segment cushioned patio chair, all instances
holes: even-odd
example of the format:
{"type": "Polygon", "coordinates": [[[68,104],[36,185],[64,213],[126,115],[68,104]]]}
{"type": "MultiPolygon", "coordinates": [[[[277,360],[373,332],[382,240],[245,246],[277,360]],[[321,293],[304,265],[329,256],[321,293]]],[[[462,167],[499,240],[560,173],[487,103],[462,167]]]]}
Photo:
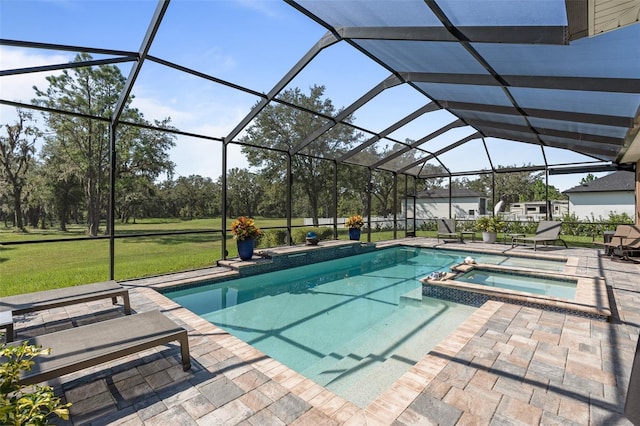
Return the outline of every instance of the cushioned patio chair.
{"type": "MultiPolygon", "coordinates": [[[[157,310],[143,313],[121,317],[59,331],[30,338],[25,340],[32,345],[41,345],[42,349],[51,348],[51,354],[37,356],[30,371],[24,371],[21,376],[20,384],[34,384],[49,380],[90,367],[114,360],[174,341],[180,342],[183,371],[188,371],[191,366],[187,331],[157,310]]],[[[15,341],[9,345],[20,345],[24,341],[15,341]]]]}
{"type": "Polygon", "coordinates": [[[559,237],[561,229],[561,222],[555,221],[540,221],[534,236],[530,237],[517,237],[513,239],[512,248],[520,242],[526,243],[528,242],[533,243],[534,251],[537,249],[537,244],[542,243],[546,245],[548,243],[554,243],[559,240],[568,249],[566,242],[559,237]]]}
{"type": "Polygon", "coordinates": [[[447,239],[455,239],[459,241],[461,240],[461,232],[456,232],[455,221],[454,219],[437,219],[437,239],[439,243],[440,238],[447,239]]]}

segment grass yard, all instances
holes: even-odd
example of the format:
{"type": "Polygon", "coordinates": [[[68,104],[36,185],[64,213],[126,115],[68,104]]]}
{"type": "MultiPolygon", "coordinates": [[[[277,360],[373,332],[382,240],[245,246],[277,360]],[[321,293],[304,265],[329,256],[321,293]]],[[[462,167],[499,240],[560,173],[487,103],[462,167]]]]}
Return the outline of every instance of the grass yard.
{"type": "MultiPolygon", "coordinates": [[[[70,226],[68,232],[49,230],[30,230],[25,233],[16,233],[5,229],[0,231],[0,297],[73,285],[107,280],[109,276],[109,239],[100,239],[67,240],[85,236],[84,227],[70,226]],[[56,241],[44,243],[1,245],[5,242],[25,242],[45,239],[56,241]]],[[[116,224],[116,234],[115,247],[115,280],[124,280],[212,266],[221,258],[221,219],[206,219],[189,221],[156,219],[152,220],[140,220],[135,224],[116,224]],[[126,238],[126,235],[164,232],[195,232],[191,234],[179,234],[126,238]]],[[[277,227],[286,225],[286,220],[270,219],[256,219],[260,227],[277,227]]],[[[227,248],[230,257],[238,255],[235,242],[228,233],[227,248]]],[[[302,218],[293,223],[302,225],[302,218]]]]}
{"type": "MultiPolygon", "coordinates": [[[[109,239],[84,239],[76,241],[67,241],[71,238],[81,238],[85,236],[84,227],[70,226],[67,232],[52,230],[30,230],[25,233],[16,233],[6,229],[0,229],[0,297],[10,295],[107,280],[109,276],[109,239]],[[1,245],[6,242],[20,242],[38,240],[55,240],[51,242],[27,244],[1,245]]],[[[221,219],[202,219],[189,221],[161,219],[140,220],[135,224],[116,224],[115,257],[115,280],[124,280],[213,266],[221,257],[221,219]],[[127,235],[160,233],[176,232],[170,235],[150,235],[127,239],[127,235]],[[179,232],[194,232],[188,235],[179,232]]],[[[592,237],[562,236],[569,246],[592,247],[592,237]]],[[[262,228],[282,228],[287,224],[285,219],[257,219],[256,223],[262,228]]],[[[375,231],[371,232],[371,242],[393,239],[393,231],[375,231]]],[[[237,256],[236,244],[228,232],[227,249],[231,258],[237,256]]],[[[422,237],[436,237],[436,231],[417,231],[416,235],[422,237]]],[[[347,229],[338,227],[338,239],[348,239],[347,229]]],[[[303,224],[303,219],[296,219],[292,222],[295,227],[303,224]]],[[[367,241],[367,231],[363,230],[361,241],[367,241]]],[[[397,232],[398,239],[404,237],[404,230],[397,232]]],[[[481,240],[481,234],[476,232],[476,240],[481,240]]],[[[500,234],[497,241],[502,241],[500,234]]]]}

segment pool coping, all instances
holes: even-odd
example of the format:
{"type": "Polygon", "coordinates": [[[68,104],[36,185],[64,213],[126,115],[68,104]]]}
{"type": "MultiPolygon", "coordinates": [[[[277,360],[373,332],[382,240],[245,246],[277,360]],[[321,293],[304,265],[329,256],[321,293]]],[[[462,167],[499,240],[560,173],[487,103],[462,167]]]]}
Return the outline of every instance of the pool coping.
{"type": "Polygon", "coordinates": [[[494,300],[502,300],[529,306],[536,306],[573,314],[584,315],[607,320],[611,317],[611,309],[607,292],[606,279],[602,277],[576,274],[572,267],[566,268],[564,272],[550,271],[521,267],[515,268],[501,265],[485,264],[468,264],[462,263],[451,267],[451,272],[447,273],[444,278],[439,280],[428,277],[420,279],[424,286],[435,286],[483,295],[494,300]],[[456,280],[457,276],[475,269],[479,269],[510,273],[525,273],[532,276],[547,278],[576,280],[576,292],[574,300],[545,295],[541,295],[523,291],[484,286],[480,284],[468,283],[456,280]]]}

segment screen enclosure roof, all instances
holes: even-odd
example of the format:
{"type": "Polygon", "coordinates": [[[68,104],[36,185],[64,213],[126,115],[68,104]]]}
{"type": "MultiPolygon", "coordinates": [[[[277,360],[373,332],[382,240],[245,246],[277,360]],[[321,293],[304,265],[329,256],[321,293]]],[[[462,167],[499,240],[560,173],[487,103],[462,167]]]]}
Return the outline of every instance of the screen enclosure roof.
{"type": "MultiPolygon", "coordinates": [[[[0,44],[3,48],[91,53],[94,59],[81,65],[117,64],[129,79],[110,118],[119,122],[123,104],[132,94],[141,99],[145,93],[137,86],[157,75],[163,75],[155,90],[162,91],[188,78],[216,86],[216,96],[230,100],[245,98],[245,106],[225,126],[176,126],[178,135],[203,138],[226,144],[246,144],[246,132],[268,105],[279,105],[313,117],[314,130],[284,147],[265,147],[419,177],[469,175],[493,170],[508,171],[503,165],[519,164],[518,170],[549,170],[556,173],[611,169],[635,164],[640,158],[640,0],[618,1],[614,14],[598,1],[554,0],[507,1],[499,0],[349,0],[342,1],[302,0],[277,3],[288,10],[277,27],[266,25],[266,20],[228,30],[246,38],[241,46],[255,62],[232,76],[216,66],[196,64],[198,54],[205,56],[228,38],[217,27],[251,18],[230,6],[236,2],[159,1],[150,8],[148,2],[118,3],[127,19],[119,24],[137,29],[124,43],[117,40],[114,22],[76,30],[76,40],[32,34],[26,25],[20,30],[3,29],[0,44]],[[315,66],[330,81],[343,81],[355,89],[351,97],[342,98],[334,115],[282,98],[283,91],[297,85],[305,89],[303,75],[315,66]],[[109,32],[96,45],[85,45],[92,31],[111,31],[115,42],[109,46],[109,32]],[[207,26],[198,27],[198,18],[213,13],[218,24],[207,26]],[[348,142],[339,139],[346,127],[356,132],[357,138],[348,142]],[[183,56],[169,50],[169,40],[182,50],[183,56]],[[562,152],[572,153],[571,160],[563,160],[562,152]]],[[[68,62],[17,67],[2,61],[0,87],[8,87],[15,78],[60,70],[70,66],[68,62]]],[[[20,13],[15,2],[3,4],[3,26],[20,13]]],[[[1,92],[0,103],[5,106],[27,106],[23,101],[1,92]]],[[[84,14],[99,16],[98,3],[85,3],[84,14]]],[[[175,99],[190,96],[185,89],[175,99]]],[[[29,14],[28,1],[22,13],[29,14]]]]}

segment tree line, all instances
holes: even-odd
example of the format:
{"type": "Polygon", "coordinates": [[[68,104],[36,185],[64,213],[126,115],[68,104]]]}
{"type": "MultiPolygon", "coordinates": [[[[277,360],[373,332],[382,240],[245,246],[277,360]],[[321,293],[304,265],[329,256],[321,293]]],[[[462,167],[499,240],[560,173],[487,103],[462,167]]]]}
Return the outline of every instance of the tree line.
{"type": "MultiPolygon", "coordinates": [[[[44,129],[38,129],[32,110],[17,110],[16,122],[3,124],[0,136],[0,214],[5,227],[21,230],[27,228],[55,228],[65,231],[68,224],[84,224],[88,235],[96,236],[101,232],[110,233],[109,227],[100,228],[107,217],[111,166],[109,120],[126,80],[118,68],[110,64],[96,67],[78,67],[47,78],[48,88],[33,87],[36,96],[31,103],[42,108],[44,129]],[[36,141],[43,147],[36,153],[36,141]]],[[[334,183],[337,182],[337,215],[344,216],[359,213],[385,217],[399,212],[406,187],[413,193],[414,183],[404,184],[407,177],[365,167],[406,146],[399,144],[378,148],[373,144],[361,150],[349,165],[330,160],[342,156],[365,141],[364,135],[351,126],[340,124],[307,143],[316,130],[326,124],[326,116],[334,117],[342,112],[324,94],[324,86],[313,86],[307,95],[298,88],[285,90],[279,97],[285,102],[268,105],[259,113],[240,141],[250,168],[233,168],[226,173],[228,217],[243,215],[269,217],[285,217],[288,208],[285,195],[288,179],[291,183],[291,209],[294,217],[312,217],[316,224],[319,217],[332,217],[334,210],[334,183]],[[398,201],[394,202],[394,179],[397,184],[398,201]],[[291,173],[286,172],[290,157],[291,173]]],[[[215,179],[198,175],[177,176],[169,152],[176,144],[176,135],[161,129],[173,130],[170,117],[150,122],[132,104],[132,96],[126,103],[116,135],[114,215],[119,222],[128,223],[140,218],[175,218],[188,219],[218,217],[222,214],[222,177],[215,179]]],[[[496,175],[495,190],[509,201],[542,200],[545,195],[545,186],[540,173],[520,172],[496,175]]],[[[494,183],[490,174],[454,181],[455,185],[490,194],[494,183]]],[[[443,179],[419,180],[417,190],[447,186],[443,179]]],[[[399,159],[409,165],[418,160],[413,152],[405,150],[399,159]]],[[[76,62],[92,60],[91,56],[84,53],[76,56],[76,62]]],[[[550,189],[550,198],[561,197],[555,188],[550,189]]],[[[352,123],[355,118],[348,116],[343,122],[352,123]]]]}

